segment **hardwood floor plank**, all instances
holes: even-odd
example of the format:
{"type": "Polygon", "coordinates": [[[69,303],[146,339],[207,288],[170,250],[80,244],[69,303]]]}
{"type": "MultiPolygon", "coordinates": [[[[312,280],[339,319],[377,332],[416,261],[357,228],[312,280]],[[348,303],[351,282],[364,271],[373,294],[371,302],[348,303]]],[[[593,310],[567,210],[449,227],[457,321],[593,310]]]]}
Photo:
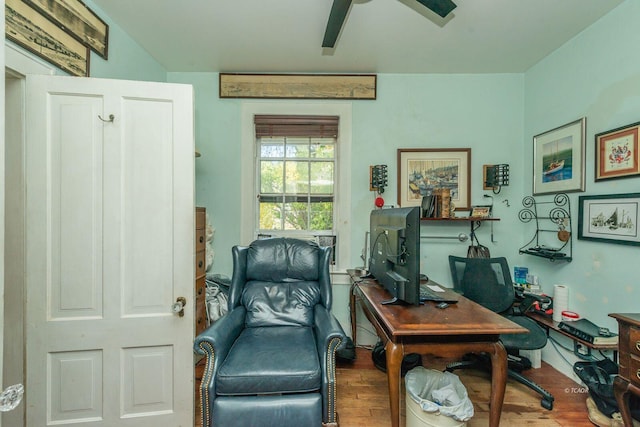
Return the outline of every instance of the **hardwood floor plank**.
{"type": "MultiPolygon", "coordinates": [[[[595,426],[589,421],[586,403],[587,393],[583,386],[561,374],[549,365],[543,362],[541,368],[529,370],[524,374],[555,395],[554,409],[550,412],[540,406],[540,396],[523,385],[512,380],[508,380],[500,426],[505,427],[591,427],[595,426]]],[[[337,409],[340,427],[390,427],[389,402],[386,374],[375,368],[372,361],[370,350],[358,348],[356,362],[339,362],[337,370],[337,409]]],[[[470,370],[455,370],[465,387],[474,406],[475,415],[468,423],[468,427],[484,427],[488,425],[489,412],[490,376],[485,372],[470,370]]],[[[423,366],[442,371],[448,361],[442,358],[423,356],[423,366]]],[[[199,416],[199,381],[196,379],[196,421],[194,427],[201,427],[199,416]]],[[[401,392],[401,403],[402,425],[405,423],[404,380],[401,392]]]]}

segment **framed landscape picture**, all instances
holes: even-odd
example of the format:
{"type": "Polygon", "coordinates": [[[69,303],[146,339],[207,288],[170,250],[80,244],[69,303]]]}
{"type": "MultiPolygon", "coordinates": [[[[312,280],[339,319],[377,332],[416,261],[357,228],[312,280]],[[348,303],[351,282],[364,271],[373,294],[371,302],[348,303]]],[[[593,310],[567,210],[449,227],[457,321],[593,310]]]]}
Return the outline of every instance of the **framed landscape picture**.
{"type": "Polygon", "coordinates": [[[535,136],[533,140],[533,194],[537,195],[564,192],[584,191],[585,173],[585,145],[586,117],[535,136]]]}
{"type": "Polygon", "coordinates": [[[89,63],[90,53],[89,48],[74,38],[54,23],[46,18],[30,6],[20,0],[5,0],[5,34],[6,38],[19,45],[70,74],[77,76],[89,76],[89,63]]]}
{"type": "Polygon", "coordinates": [[[579,199],[578,238],[584,240],[590,240],[629,245],[640,245],[640,238],[638,226],[640,211],[640,193],[621,194],[589,196],[580,196],[579,199]]]}
{"type": "Polygon", "coordinates": [[[23,0],[50,20],[56,23],[59,27],[63,28],[79,41],[90,48],[104,59],[108,59],[108,25],[80,0],[23,0]]]}
{"type": "Polygon", "coordinates": [[[451,201],[455,206],[455,210],[470,210],[470,182],[471,148],[460,148],[458,149],[398,149],[397,153],[398,167],[398,203],[399,207],[420,206],[423,196],[430,195],[437,189],[449,189],[451,194],[451,201]]]}

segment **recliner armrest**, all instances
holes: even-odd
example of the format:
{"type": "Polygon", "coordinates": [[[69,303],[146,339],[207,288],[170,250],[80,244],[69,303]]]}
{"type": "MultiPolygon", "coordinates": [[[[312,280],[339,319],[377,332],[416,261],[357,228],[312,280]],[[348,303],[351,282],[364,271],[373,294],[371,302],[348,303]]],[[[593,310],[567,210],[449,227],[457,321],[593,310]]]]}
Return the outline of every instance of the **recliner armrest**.
{"type": "Polygon", "coordinates": [[[335,366],[335,352],[345,338],[345,334],[340,324],[334,316],[323,306],[319,304],[315,306],[314,314],[315,318],[314,328],[319,359],[322,369],[325,374],[322,380],[323,406],[323,424],[331,424],[336,422],[336,389],[335,366]]]}
{"type": "Polygon", "coordinates": [[[246,311],[243,307],[236,307],[218,320],[194,339],[194,350],[197,354],[206,355],[206,364],[200,387],[201,407],[203,425],[207,426],[210,425],[212,410],[212,405],[216,395],[215,381],[216,373],[222,363],[239,335],[244,328],[244,323],[246,311]]]}
{"type": "Polygon", "coordinates": [[[214,350],[216,354],[216,358],[223,361],[229,350],[244,327],[246,312],[244,307],[237,307],[223,316],[197,336],[194,341],[194,350],[197,354],[211,356],[214,350]]]}
{"type": "Polygon", "coordinates": [[[339,338],[338,346],[345,338],[345,334],[343,329],[335,317],[322,305],[316,305],[314,312],[314,328],[316,332],[316,337],[319,350],[323,349],[324,351],[328,350],[331,343],[335,338],[339,338]]]}

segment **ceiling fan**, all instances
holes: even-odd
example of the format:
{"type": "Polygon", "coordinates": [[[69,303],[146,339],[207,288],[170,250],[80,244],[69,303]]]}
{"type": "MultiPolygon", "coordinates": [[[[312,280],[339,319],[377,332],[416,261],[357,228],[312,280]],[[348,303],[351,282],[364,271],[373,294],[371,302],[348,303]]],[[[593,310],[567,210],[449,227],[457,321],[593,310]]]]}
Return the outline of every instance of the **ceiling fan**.
{"type": "MultiPolygon", "coordinates": [[[[334,48],[338,36],[343,26],[349,9],[353,0],[334,0],[330,13],[325,32],[322,47],[327,48],[334,48]]],[[[450,0],[415,0],[443,18],[447,16],[457,6],[450,0]]]]}

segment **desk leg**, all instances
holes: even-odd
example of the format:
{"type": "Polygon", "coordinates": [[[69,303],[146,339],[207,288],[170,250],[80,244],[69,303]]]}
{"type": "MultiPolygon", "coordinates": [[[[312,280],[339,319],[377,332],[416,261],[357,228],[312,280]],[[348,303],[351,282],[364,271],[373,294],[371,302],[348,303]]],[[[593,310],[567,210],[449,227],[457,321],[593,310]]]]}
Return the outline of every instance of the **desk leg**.
{"type": "Polygon", "coordinates": [[[625,427],[629,427],[633,426],[633,423],[631,415],[629,406],[630,392],[630,383],[618,376],[616,376],[613,383],[614,393],[623,421],[625,427]]]}
{"type": "Polygon", "coordinates": [[[492,367],[491,394],[490,399],[490,408],[489,425],[492,427],[498,427],[499,425],[501,413],[506,386],[507,376],[507,354],[505,349],[501,342],[497,342],[493,344],[493,351],[490,352],[492,367]]]}
{"type": "Polygon", "coordinates": [[[387,371],[390,406],[392,427],[400,427],[400,392],[401,370],[401,366],[404,354],[403,347],[390,341],[388,341],[385,347],[386,357],[386,367],[387,371]]]}
{"type": "Polygon", "coordinates": [[[355,288],[354,290],[355,284],[350,287],[350,294],[349,298],[350,310],[351,329],[352,335],[351,337],[355,347],[357,345],[356,330],[357,332],[356,315],[356,303],[355,288]]]}

